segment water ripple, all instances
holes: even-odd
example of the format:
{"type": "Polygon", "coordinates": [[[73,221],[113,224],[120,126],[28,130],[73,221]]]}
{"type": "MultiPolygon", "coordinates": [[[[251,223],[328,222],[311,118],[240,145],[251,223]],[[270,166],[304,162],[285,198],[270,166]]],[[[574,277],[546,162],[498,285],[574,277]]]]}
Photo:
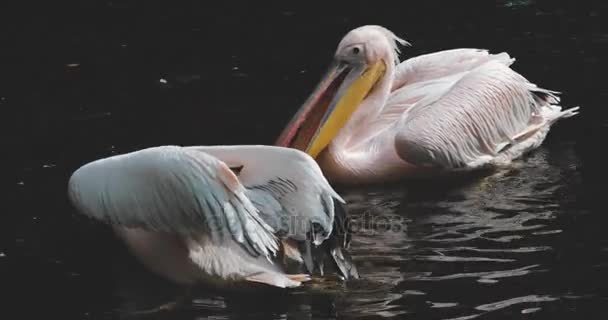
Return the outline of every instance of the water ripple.
{"type": "Polygon", "coordinates": [[[422,276],[414,279],[416,280],[429,281],[437,281],[450,280],[464,278],[496,279],[503,278],[519,276],[527,275],[531,272],[540,272],[543,270],[530,270],[537,267],[540,265],[531,265],[520,268],[507,270],[495,271],[478,272],[468,273],[459,273],[440,276],[422,276]]]}
{"type": "Polygon", "coordinates": [[[482,305],[481,305],[474,308],[481,311],[494,311],[502,309],[516,304],[527,303],[548,302],[557,300],[557,298],[546,296],[531,295],[527,296],[519,297],[482,305]]]}

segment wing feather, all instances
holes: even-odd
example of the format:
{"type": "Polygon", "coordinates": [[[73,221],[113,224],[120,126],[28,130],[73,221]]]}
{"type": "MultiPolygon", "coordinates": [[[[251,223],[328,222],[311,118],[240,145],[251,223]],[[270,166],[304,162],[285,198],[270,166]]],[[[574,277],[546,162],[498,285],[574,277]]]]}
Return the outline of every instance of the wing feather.
{"type": "Polygon", "coordinates": [[[261,219],[257,210],[245,194],[246,190],[239,182],[230,169],[221,161],[210,155],[175,146],[163,146],[138,151],[95,161],[85,165],[74,172],[69,182],[69,197],[79,211],[91,217],[113,224],[131,228],[141,228],[149,230],[175,233],[187,236],[210,235],[213,241],[221,241],[228,235],[247,248],[251,254],[269,256],[277,250],[278,245],[272,228],[261,219]]]}
{"type": "Polygon", "coordinates": [[[550,107],[550,103],[557,101],[552,92],[538,88],[507,66],[497,61],[489,61],[466,74],[438,99],[429,103],[419,103],[412,107],[401,121],[395,143],[399,155],[406,161],[416,165],[427,165],[453,169],[479,166],[493,159],[501,149],[510,144],[520,135],[539,123],[538,118],[542,117],[543,109],[550,107]],[[541,91],[548,95],[542,99],[538,98],[535,91],[541,91]]]}
{"type": "Polygon", "coordinates": [[[358,278],[357,269],[347,251],[350,235],[346,213],[340,205],[344,201],[329,184],[315,160],[305,153],[295,149],[272,146],[210,146],[206,147],[189,147],[195,150],[213,155],[231,167],[241,168],[237,176],[245,189],[246,196],[259,210],[259,217],[272,227],[283,244],[284,254],[303,264],[309,272],[314,273],[317,269],[322,275],[325,269],[335,270],[345,278],[358,278]],[[297,254],[289,250],[298,250],[297,254]],[[284,244],[293,242],[292,246],[284,244]]]}
{"type": "Polygon", "coordinates": [[[233,166],[243,166],[238,177],[241,182],[246,189],[246,195],[259,210],[261,218],[279,233],[296,240],[306,240],[314,224],[319,225],[323,232],[317,235],[317,244],[327,238],[332,233],[334,218],[334,201],[344,202],[328,183],[317,163],[308,155],[298,150],[272,146],[212,146],[208,147],[190,147],[200,151],[211,154],[233,166]]]}
{"type": "Polygon", "coordinates": [[[487,50],[481,49],[463,48],[440,51],[421,55],[405,60],[396,67],[394,80],[392,87],[392,91],[396,90],[404,86],[407,86],[417,82],[440,78],[463,72],[469,71],[490,61],[496,61],[506,66],[511,65],[514,60],[505,52],[497,54],[490,54],[487,50]]]}
{"type": "Polygon", "coordinates": [[[421,104],[426,105],[439,100],[456,83],[471,71],[489,61],[495,61],[508,66],[514,61],[507,53],[491,54],[486,50],[463,48],[446,50],[417,56],[406,60],[396,66],[394,80],[393,78],[391,93],[383,109],[377,117],[367,126],[366,130],[370,137],[379,135],[384,131],[393,127],[409,111],[412,106],[421,104]]]}

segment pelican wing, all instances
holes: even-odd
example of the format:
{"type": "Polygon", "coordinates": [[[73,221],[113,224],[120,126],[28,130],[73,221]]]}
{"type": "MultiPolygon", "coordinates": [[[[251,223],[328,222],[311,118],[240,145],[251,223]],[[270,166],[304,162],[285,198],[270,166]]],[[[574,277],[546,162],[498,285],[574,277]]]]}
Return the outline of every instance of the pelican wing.
{"type": "Polygon", "coordinates": [[[231,237],[246,248],[251,254],[268,256],[277,249],[277,244],[271,227],[263,221],[255,207],[247,197],[246,190],[235,175],[225,163],[206,153],[175,146],[165,146],[142,150],[95,161],[80,168],[71,176],[69,183],[69,197],[79,211],[89,216],[113,224],[131,228],[141,228],[149,230],[175,233],[187,236],[207,235],[214,241],[221,241],[227,237],[231,237]]]}
{"type": "Polygon", "coordinates": [[[347,250],[350,239],[347,214],[339,204],[345,202],[331,187],[314,159],[305,153],[295,149],[272,146],[213,146],[209,147],[190,147],[196,150],[210,154],[220,159],[231,167],[238,169],[238,178],[246,189],[246,195],[259,210],[262,217],[275,231],[282,241],[284,254],[289,257],[304,264],[309,272],[314,272],[315,266],[323,273],[325,268],[335,268],[346,278],[359,278],[358,272],[347,250]]]}
{"type": "Polygon", "coordinates": [[[421,55],[405,60],[396,67],[394,78],[391,91],[394,91],[417,82],[435,79],[469,71],[489,61],[496,61],[507,66],[511,65],[514,60],[507,53],[491,54],[486,50],[478,49],[460,48],[440,51],[421,55]]]}
{"type": "Polygon", "coordinates": [[[335,213],[334,209],[335,201],[344,202],[328,183],[317,163],[307,154],[295,149],[270,146],[211,146],[209,147],[189,147],[195,150],[205,152],[225,161],[229,166],[239,168],[238,178],[246,189],[246,195],[259,210],[262,217],[276,232],[284,237],[300,240],[306,240],[311,234],[315,237],[314,241],[318,244],[329,237],[333,230],[335,213]]]}
{"type": "Polygon", "coordinates": [[[451,89],[453,85],[474,69],[490,61],[495,61],[508,66],[514,61],[507,53],[491,54],[486,50],[465,48],[446,50],[417,56],[406,60],[396,66],[395,74],[390,94],[384,107],[378,116],[367,126],[366,131],[370,136],[377,135],[396,124],[413,105],[427,105],[436,101],[451,89]]]}
{"type": "Polygon", "coordinates": [[[553,92],[537,87],[502,63],[495,61],[490,61],[468,72],[446,90],[432,94],[413,105],[399,123],[395,143],[398,154],[407,162],[422,166],[426,165],[454,169],[480,166],[490,161],[506,148],[532,136],[535,131],[558,118],[573,115],[573,110],[562,111],[556,104],[558,100],[553,92]]]}

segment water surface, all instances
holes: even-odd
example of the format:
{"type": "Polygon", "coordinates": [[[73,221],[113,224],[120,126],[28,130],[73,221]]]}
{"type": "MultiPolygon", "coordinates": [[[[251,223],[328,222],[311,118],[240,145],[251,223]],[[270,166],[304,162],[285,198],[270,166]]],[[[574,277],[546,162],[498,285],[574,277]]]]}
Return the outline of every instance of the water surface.
{"type": "Polygon", "coordinates": [[[351,188],[338,187],[359,227],[351,249],[364,279],[344,284],[315,285],[287,293],[264,292],[254,295],[236,295],[200,290],[192,305],[177,313],[156,315],[156,319],[605,319],[608,294],[608,237],[604,231],[608,221],[603,208],[607,157],[602,154],[608,131],[605,79],[608,33],[603,23],[608,7],[601,3],[533,1],[459,2],[426,1],[382,7],[355,4],[285,5],[266,8],[256,5],[213,5],[204,3],[143,5],[121,0],[21,8],[9,12],[20,17],[19,23],[6,26],[11,33],[1,60],[0,105],[6,113],[4,150],[10,150],[8,201],[13,204],[1,217],[0,265],[5,283],[17,284],[7,295],[17,298],[23,318],[112,319],[171,300],[181,290],[148,273],[129,256],[107,228],[77,216],[66,200],[66,183],[71,172],[87,161],[155,145],[271,143],[322,75],[341,36],[360,24],[383,24],[415,45],[403,53],[410,55],[457,47],[482,47],[497,52],[505,50],[517,58],[514,68],[539,85],[563,92],[562,101],[565,106],[581,105],[581,114],[554,127],[543,147],[504,170],[460,181],[405,182],[388,185],[351,188]]]}

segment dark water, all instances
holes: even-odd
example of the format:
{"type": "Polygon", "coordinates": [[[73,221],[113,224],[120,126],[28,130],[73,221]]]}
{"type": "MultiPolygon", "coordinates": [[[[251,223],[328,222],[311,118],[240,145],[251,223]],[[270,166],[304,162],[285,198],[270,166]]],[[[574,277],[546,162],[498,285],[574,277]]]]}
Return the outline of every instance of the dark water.
{"type": "Polygon", "coordinates": [[[320,77],[342,35],[361,24],[383,24],[412,43],[405,56],[458,47],[476,47],[508,52],[517,58],[514,68],[539,85],[562,92],[564,106],[580,105],[582,113],[555,126],[542,148],[505,170],[489,176],[455,182],[401,183],[389,186],[347,189],[339,188],[357,222],[367,222],[354,239],[352,250],[364,279],[345,285],[308,288],[289,293],[260,292],[254,295],[231,295],[201,290],[191,307],[177,313],[157,316],[162,319],[382,319],[606,319],[608,302],[608,217],[604,209],[608,121],[606,80],[608,48],[607,5],[598,1],[422,1],[391,4],[346,2],[329,4],[276,5],[192,2],[146,4],[124,1],[78,2],[59,4],[24,3],[22,8],[3,8],[0,90],[6,180],[10,185],[0,223],[0,262],[4,309],[17,306],[17,312],[0,316],[7,319],[114,319],[127,311],[144,309],[172,299],[180,290],[148,273],[131,258],[106,228],[77,216],[64,195],[69,174],[85,162],[110,155],[162,144],[182,145],[271,143],[320,77]],[[402,227],[388,231],[380,228],[388,221],[402,227]]]}

